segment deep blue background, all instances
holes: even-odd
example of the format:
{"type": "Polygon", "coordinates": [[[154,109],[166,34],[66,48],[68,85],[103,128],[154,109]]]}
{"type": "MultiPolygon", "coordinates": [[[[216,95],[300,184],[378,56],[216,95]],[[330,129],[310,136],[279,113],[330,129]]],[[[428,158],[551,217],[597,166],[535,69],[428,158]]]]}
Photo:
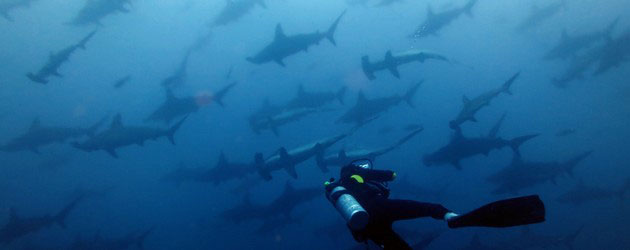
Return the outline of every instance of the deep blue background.
{"type": "MultiPolygon", "coordinates": [[[[523,72],[513,87],[514,96],[502,95],[477,114],[478,123],[465,123],[463,129],[466,136],[484,135],[503,112],[508,114],[500,134],[504,139],[537,132],[543,135],[523,145],[522,152],[528,160],[562,161],[589,149],[595,153],[578,166],[575,178],[559,178],[557,185],[548,183],[524,192],[540,194],[547,204],[548,222],[529,228],[540,234],[566,235],[585,225],[574,249],[629,249],[630,219],[627,200],[605,200],[576,207],[557,203],[554,199],[581,180],[592,185],[616,189],[630,174],[628,149],[630,137],[630,71],[627,64],[599,76],[573,82],[567,90],[554,87],[549,79],[560,74],[567,65],[561,61],[548,62],[539,59],[558,41],[563,28],[571,34],[601,29],[617,17],[622,17],[614,34],[619,34],[630,26],[630,2],[623,0],[595,1],[568,1],[567,8],[532,31],[519,33],[513,28],[530,13],[532,1],[480,1],[473,10],[474,17],[463,16],[441,31],[439,36],[416,41],[406,38],[425,17],[428,4],[438,11],[462,5],[465,1],[406,1],[383,8],[352,6],[338,0],[267,0],[268,9],[257,7],[236,23],[210,29],[207,24],[224,6],[224,0],[199,1],[135,0],[130,13],[108,16],[85,51],[76,52],[60,70],[65,78],[53,78],[47,86],[32,83],[23,75],[43,65],[49,54],[79,40],[96,26],[76,27],[65,25],[82,6],[84,1],[36,1],[30,8],[13,11],[14,22],[0,21],[0,143],[25,132],[36,117],[45,125],[88,126],[105,115],[121,113],[125,124],[145,124],[141,121],[165,99],[159,82],[174,71],[188,47],[200,36],[210,32],[209,44],[191,55],[186,85],[176,90],[177,96],[215,91],[234,80],[239,83],[225,99],[226,107],[208,106],[189,118],[175,137],[179,145],[171,146],[165,139],[119,150],[120,159],[112,158],[104,152],[84,153],[63,144],[43,148],[41,156],[28,152],[0,154],[0,225],[8,219],[9,207],[15,207],[22,216],[52,213],[65,205],[76,188],[93,189],[114,188],[104,197],[84,201],[69,218],[66,231],[56,226],[25,237],[5,248],[11,249],[30,244],[54,247],[70,244],[76,235],[92,236],[97,231],[108,237],[116,237],[132,231],[157,226],[145,243],[146,249],[342,249],[355,244],[348,232],[340,243],[312,233],[318,228],[337,222],[336,227],[345,227],[323,196],[298,207],[293,214],[306,217],[303,222],[265,236],[253,233],[260,223],[256,221],[233,225],[218,218],[217,214],[240,203],[243,197],[227,192],[239,183],[233,181],[219,186],[186,183],[180,187],[158,181],[163,175],[175,169],[181,161],[192,167],[203,163],[213,167],[221,150],[233,161],[251,161],[255,152],[270,154],[282,146],[290,148],[348,131],[351,126],[334,124],[335,119],[354,104],[359,89],[371,98],[401,93],[420,80],[425,79],[415,98],[416,109],[401,104],[332,148],[369,148],[389,145],[405,134],[400,128],[410,123],[422,123],[425,130],[402,148],[377,159],[376,168],[393,169],[422,187],[449,187],[439,203],[461,212],[490,201],[509,197],[492,195],[485,178],[510,163],[511,155],[509,148],[463,161],[462,172],[449,166],[430,168],[421,165],[422,156],[446,144],[451,136],[448,122],[460,111],[462,95],[473,97],[502,83],[517,71],[523,72]],[[278,105],[293,97],[300,82],[309,91],[335,90],[347,85],[346,105],[333,104],[335,111],[317,114],[281,128],[280,138],[267,131],[258,136],[249,129],[246,118],[267,99],[278,105]],[[282,23],[286,35],[323,30],[347,7],[348,11],[336,31],[337,47],[325,41],[305,52],[285,59],[286,69],[272,63],[257,66],[244,61],[272,40],[276,23],[282,23]],[[453,64],[431,61],[400,66],[401,80],[385,72],[379,72],[375,81],[367,81],[360,69],[360,56],[381,59],[386,50],[400,51],[415,47],[439,53],[461,63],[453,64]],[[59,154],[72,156],[71,163],[54,169],[38,166],[38,162],[59,154]],[[131,73],[133,79],[121,90],[112,89],[114,80],[131,73]],[[556,131],[574,127],[576,134],[566,137],[555,137],[556,131]],[[396,129],[385,136],[376,132],[386,125],[396,129]],[[234,67],[231,80],[224,79],[229,67],[234,67]]],[[[450,249],[465,246],[474,232],[479,232],[484,243],[492,244],[520,238],[521,230],[466,229],[446,232],[432,244],[431,249],[450,249]]],[[[336,171],[323,175],[312,160],[298,166],[299,180],[293,182],[296,187],[318,187],[336,171]]],[[[253,202],[265,203],[278,196],[289,176],[279,171],[274,179],[252,191],[253,202]]],[[[446,229],[444,223],[428,219],[400,223],[412,229],[446,229]]],[[[534,1],[542,7],[549,1],[534,1]]]]}

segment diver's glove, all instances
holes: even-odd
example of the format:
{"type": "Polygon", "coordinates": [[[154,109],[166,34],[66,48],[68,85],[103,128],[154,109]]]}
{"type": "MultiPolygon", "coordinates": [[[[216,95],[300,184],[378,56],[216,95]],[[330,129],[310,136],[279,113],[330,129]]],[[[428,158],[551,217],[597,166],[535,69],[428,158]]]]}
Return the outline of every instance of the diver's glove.
{"type": "Polygon", "coordinates": [[[451,212],[447,212],[444,216],[444,220],[448,222],[449,221],[457,217],[458,216],[459,216],[458,214],[451,212]]]}
{"type": "Polygon", "coordinates": [[[334,178],[330,178],[328,181],[324,182],[324,186],[327,193],[329,193],[336,187],[340,185],[338,181],[337,183],[334,178]]]}

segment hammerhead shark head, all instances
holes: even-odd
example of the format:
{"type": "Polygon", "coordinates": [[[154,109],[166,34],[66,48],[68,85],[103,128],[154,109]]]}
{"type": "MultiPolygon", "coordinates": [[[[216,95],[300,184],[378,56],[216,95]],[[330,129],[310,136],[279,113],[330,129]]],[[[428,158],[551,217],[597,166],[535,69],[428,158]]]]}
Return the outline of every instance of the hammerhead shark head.
{"type": "Polygon", "coordinates": [[[27,73],[26,77],[27,76],[31,81],[39,83],[44,84],[48,83],[48,78],[51,76],[63,77],[58,71],[58,70],[64,63],[68,61],[73,52],[80,48],[86,50],[85,44],[95,35],[96,31],[93,31],[84,38],[78,43],[70,46],[56,53],[51,53],[47,63],[36,73],[27,73]]]}
{"type": "Polygon", "coordinates": [[[63,228],[66,228],[65,220],[70,213],[83,198],[83,196],[79,196],[63,208],[57,213],[53,215],[47,215],[36,217],[19,217],[14,208],[10,208],[9,222],[4,227],[0,229],[0,243],[5,244],[9,244],[15,240],[31,233],[33,233],[49,227],[55,224],[57,224],[63,228]]]}
{"type": "Polygon", "coordinates": [[[426,20],[422,23],[410,37],[414,39],[418,39],[426,37],[430,35],[437,35],[440,30],[458,18],[463,14],[467,14],[468,16],[472,16],[472,8],[474,7],[478,0],[470,0],[466,5],[460,8],[456,8],[439,13],[434,13],[431,7],[428,7],[426,20]]]}
{"type": "Polygon", "coordinates": [[[116,158],[118,157],[116,149],[126,146],[135,144],[141,146],[148,140],[155,140],[161,137],[167,137],[172,144],[175,144],[174,136],[175,132],[179,129],[187,117],[185,117],[178,122],[173,126],[167,129],[160,129],[144,127],[128,126],[123,125],[122,120],[122,116],[118,113],[114,118],[111,124],[110,128],[95,135],[82,143],[74,142],[71,144],[76,148],[88,152],[99,150],[103,150],[109,153],[112,157],[116,158]]]}
{"type": "Polygon", "coordinates": [[[421,63],[428,59],[440,60],[448,62],[449,60],[445,57],[441,55],[434,53],[428,52],[421,50],[413,49],[394,54],[393,55],[391,51],[387,51],[384,60],[376,62],[370,62],[369,57],[364,55],[362,58],[362,68],[364,73],[369,80],[375,80],[374,72],[384,70],[389,70],[391,74],[397,78],[400,78],[400,74],[397,67],[401,65],[410,63],[416,61],[421,63]]]}

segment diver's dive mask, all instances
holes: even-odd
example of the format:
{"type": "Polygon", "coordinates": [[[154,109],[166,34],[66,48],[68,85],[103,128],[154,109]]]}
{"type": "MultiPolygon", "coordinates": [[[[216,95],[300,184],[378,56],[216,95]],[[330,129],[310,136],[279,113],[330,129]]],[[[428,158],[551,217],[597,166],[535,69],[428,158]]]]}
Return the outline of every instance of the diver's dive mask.
{"type": "Polygon", "coordinates": [[[360,160],[356,160],[350,163],[350,165],[358,167],[369,170],[373,169],[373,165],[372,162],[368,159],[358,159],[360,160]]]}

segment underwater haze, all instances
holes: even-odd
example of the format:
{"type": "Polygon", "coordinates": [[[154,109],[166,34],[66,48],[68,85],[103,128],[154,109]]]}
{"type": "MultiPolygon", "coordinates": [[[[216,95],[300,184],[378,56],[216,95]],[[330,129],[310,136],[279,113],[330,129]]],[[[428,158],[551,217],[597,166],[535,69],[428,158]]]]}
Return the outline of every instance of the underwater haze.
{"type": "Polygon", "coordinates": [[[491,201],[536,194],[545,202],[546,222],[504,229],[488,228],[449,229],[444,221],[427,218],[397,222],[393,228],[416,249],[630,249],[630,125],[630,0],[557,0],[195,0],[0,0],[0,249],[365,249],[367,245],[356,242],[341,216],[325,195],[324,181],[339,177],[339,168],[360,157],[373,160],[375,169],[394,170],[398,177],[390,183],[391,197],[437,203],[462,214],[491,201]]]}

